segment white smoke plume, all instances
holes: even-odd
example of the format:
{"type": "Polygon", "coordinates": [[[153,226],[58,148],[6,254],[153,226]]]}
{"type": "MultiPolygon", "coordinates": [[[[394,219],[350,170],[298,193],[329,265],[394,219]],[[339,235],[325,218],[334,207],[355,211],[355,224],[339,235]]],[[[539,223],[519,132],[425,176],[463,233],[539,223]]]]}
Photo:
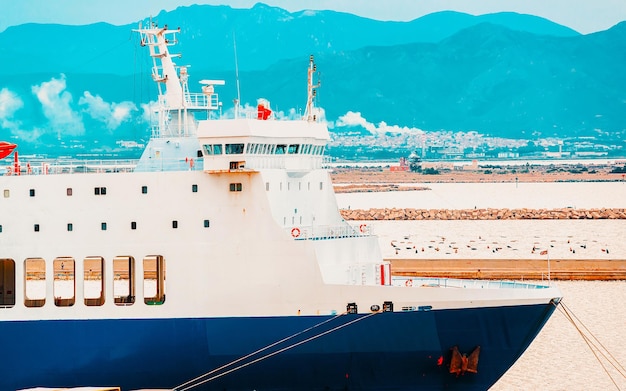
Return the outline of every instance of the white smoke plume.
{"type": "Polygon", "coordinates": [[[368,121],[362,116],[360,112],[355,112],[349,111],[344,115],[339,117],[333,126],[338,127],[344,127],[361,126],[375,136],[389,133],[394,134],[404,134],[408,133],[415,134],[424,134],[424,131],[418,128],[402,127],[395,125],[388,125],[386,122],[382,121],[377,125],[368,121]]]}
{"type": "Polygon", "coordinates": [[[15,113],[25,105],[18,95],[6,88],[0,89],[0,128],[12,130],[19,126],[19,122],[14,119],[15,113]]]}

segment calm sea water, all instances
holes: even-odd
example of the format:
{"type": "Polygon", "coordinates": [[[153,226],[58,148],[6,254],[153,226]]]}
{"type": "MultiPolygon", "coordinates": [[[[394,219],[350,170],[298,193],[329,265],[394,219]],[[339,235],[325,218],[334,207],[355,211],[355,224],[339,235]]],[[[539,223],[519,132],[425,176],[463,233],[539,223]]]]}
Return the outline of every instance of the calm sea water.
{"type": "MultiPolygon", "coordinates": [[[[566,281],[557,283],[564,295],[563,307],[555,312],[539,335],[520,359],[491,390],[513,390],[626,390],[626,338],[626,281],[607,282],[597,281],[583,282],[566,281]],[[590,348],[576,328],[583,328],[587,337],[596,339],[595,346],[604,346],[608,351],[599,352],[597,348],[590,348]],[[580,322],[577,327],[573,326],[562,312],[567,307],[580,322]],[[617,371],[605,357],[613,357],[620,366],[617,371]]],[[[563,221],[397,221],[366,222],[380,238],[382,252],[386,258],[415,256],[442,257],[472,257],[527,258],[540,255],[531,253],[534,246],[548,249],[554,258],[626,258],[626,221],[593,220],[563,221]],[[391,240],[410,242],[410,250],[405,247],[398,255],[390,244],[391,240]],[[417,256],[412,246],[419,250],[417,256]],[[457,253],[451,250],[457,246],[457,253]],[[494,247],[501,248],[496,253],[494,247]]],[[[343,194],[336,195],[341,208],[363,209],[374,208],[494,208],[553,208],[572,207],[581,208],[626,208],[626,183],[548,183],[526,184],[494,183],[480,184],[427,184],[431,191],[343,194]]]]}

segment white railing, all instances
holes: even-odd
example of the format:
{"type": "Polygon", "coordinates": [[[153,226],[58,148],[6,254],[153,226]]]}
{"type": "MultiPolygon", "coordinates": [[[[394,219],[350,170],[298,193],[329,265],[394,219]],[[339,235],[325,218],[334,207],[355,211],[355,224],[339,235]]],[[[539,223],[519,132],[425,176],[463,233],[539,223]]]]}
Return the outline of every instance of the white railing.
{"type": "Polygon", "coordinates": [[[307,226],[303,227],[297,226],[285,228],[287,232],[289,232],[292,237],[297,240],[324,240],[370,236],[371,234],[370,230],[363,230],[363,233],[359,228],[348,225],[339,225],[335,226],[307,226]]]}
{"type": "Polygon", "coordinates": [[[446,288],[460,288],[483,289],[542,289],[549,288],[549,286],[515,281],[500,281],[486,280],[464,279],[442,278],[413,277],[401,276],[394,276],[392,279],[392,285],[396,286],[419,287],[446,288]]]}
{"type": "MultiPolygon", "coordinates": [[[[47,175],[64,174],[87,173],[110,173],[131,172],[135,170],[138,160],[124,159],[104,159],[90,160],[87,159],[83,160],[36,160],[20,161],[19,165],[20,169],[20,175],[47,175]]],[[[203,170],[203,158],[197,158],[192,161],[183,159],[155,159],[151,161],[150,170],[155,171],[178,171],[203,170]]],[[[0,166],[0,175],[16,175],[14,171],[14,164],[8,164],[10,165],[0,166]]]]}

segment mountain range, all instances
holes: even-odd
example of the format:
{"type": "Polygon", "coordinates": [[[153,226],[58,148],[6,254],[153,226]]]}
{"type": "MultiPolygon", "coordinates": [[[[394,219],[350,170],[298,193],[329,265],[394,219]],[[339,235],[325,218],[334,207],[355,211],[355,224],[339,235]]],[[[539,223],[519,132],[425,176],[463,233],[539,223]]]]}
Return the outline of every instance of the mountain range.
{"type": "MultiPolygon", "coordinates": [[[[520,138],[592,136],[603,132],[626,136],[626,22],[605,31],[586,35],[539,17],[510,13],[475,16],[450,11],[436,13],[408,22],[384,22],[331,11],[302,11],[294,13],[257,3],[252,9],[234,9],[227,6],[196,5],[158,14],[152,21],[182,28],[173,51],[183,53],[178,65],[191,64],[191,87],[204,78],[225,79],[227,85],[218,91],[227,108],[237,95],[235,62],[238,66],[242,101],[254,105],[259,96],[270,100],[275,111],[300,111],[305,102],[306,69],[310,53],[315,55],[321,82],[317,100],[332,123],[348,112],[358,112],[371,123],[384,123],[425,130],[474,131],[496,137],[520,138]]],[[[138,24],[118,26],[102,23],[80,26],[29,24],[12,27],[0,33],[0,132],[39,149],[70,140],[87,145],[111,146],[118,139],[144,139],[148,136],[140,107],[155,98],[155,88],[149,77],[151,61],[131,30],[138,24]],[[119,121],[105,120],[106,113],[120,115],[119,121]]]]}

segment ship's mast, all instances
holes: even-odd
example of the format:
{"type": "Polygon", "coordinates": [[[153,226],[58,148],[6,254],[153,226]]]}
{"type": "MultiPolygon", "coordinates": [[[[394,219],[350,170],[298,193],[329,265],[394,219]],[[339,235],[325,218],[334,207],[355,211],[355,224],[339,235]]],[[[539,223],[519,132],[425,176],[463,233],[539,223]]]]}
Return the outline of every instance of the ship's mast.
{"type": "Polygon", "coordinates": [[[307,121],[313,122],[318,120],[316,113],[315,106],[316,89],[320,86],[319,80],[314,85],[313,77],[316,70],[316,65],[314,61],[314,56],[310,54],[310,59],[309,63],[307,79],[307,101],[305,113],[303,118],[307,121]]]}
{"type": "Polygon", "coordinates": [[[157,83],[159,96],[156,111],[158,115],[158,126],[153,131],[153,137],[185,137],[195,135],[196,123],[193,113],[204,111],[208,119],[211,111],[219,110],[220,106],[218,96],[214,90],[214,85],[224,85],[224,80],[202,80],[202,93],[191,93],[188,84],[189,75],[187,66],[177,67],[172,58],[179,58],[181,54],[171,54],[168,47],[177,44],[176,34],[180,32],[180,28],[173,30],[168,29],[167,25],[161,28],[151,21],[148,27],[143,28],[140,23],[138,30],[133,30],[141,35],[141,45],[149,48],[151,57],[153,61],[152,78],[157,83]]]}

